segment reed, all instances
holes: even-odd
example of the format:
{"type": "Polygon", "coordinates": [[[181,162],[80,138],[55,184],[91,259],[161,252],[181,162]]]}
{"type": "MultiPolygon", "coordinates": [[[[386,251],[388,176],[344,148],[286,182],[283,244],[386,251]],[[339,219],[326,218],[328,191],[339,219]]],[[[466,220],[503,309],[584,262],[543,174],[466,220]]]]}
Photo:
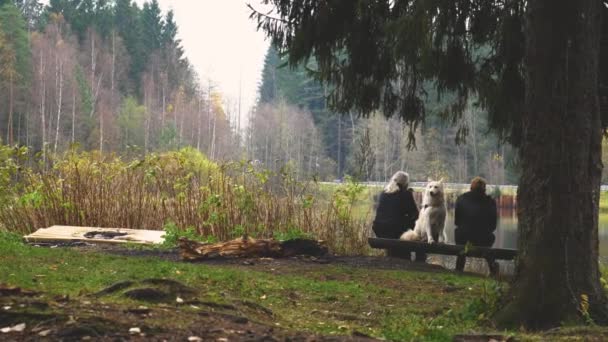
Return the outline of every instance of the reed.
{"type": "Polygon", "coordinates": [[[332,251],[339,254],[365,254],[369,252],[366,240],[370,233],[368,218],[353,214],[353,209],[364,188],[350,180],[327,196],[315,181],[297,181],[295,173],[288,165],[276,174],[247,161],[217,164],[209,160],[199,152],[190,148],[158,154],[149,154],[142,158],[129,159],[115,155],[71,150],[45,164],[25,149],[0,146],[0,224],[3,230],[25,233],[53,225],[66,225],[147,229],[162,229],[166,224],[216,240],[226,240],[245,233],[258,237],[310,236],[326,241],[332,251]]]}

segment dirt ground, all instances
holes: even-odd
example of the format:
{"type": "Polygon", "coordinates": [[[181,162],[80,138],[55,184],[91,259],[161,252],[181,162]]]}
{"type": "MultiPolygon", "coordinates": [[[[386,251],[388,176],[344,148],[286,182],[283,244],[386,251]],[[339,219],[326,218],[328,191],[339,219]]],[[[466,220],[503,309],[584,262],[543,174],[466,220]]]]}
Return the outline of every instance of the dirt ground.
{"type": "Polygon", "coordinates": [[[203,303],[190,304],[188,311],[174,306],[157,307],[153,309],[141,306],[131,307],[104,304],[103,306],[95,305],[95,301],[77,301],[66,298],[55,298],[50,301],[39,296],[44,294],[14,294],[1,296],[0,303],[3,309],[0,313],[0,320],[3,326],[27,322],[32,328],[23,333],[7,333],[0,336],[3,341],[79,341],[83,340],[106,341],[281,341],[369,341],[374,340],[365,336],[324,337],[301,333],[290,333],[277,328],[256,323],[243,316],[213,312],[203,303]],[[144,322],[155,319],[170,322],[181,320],[185,326],[177,328],[163,328],[162,324],[150,325],[144,322]],[[29,314],[27,308],[45,308],[53,312],[48,314],[29,314]],[[7,310],[7,308],[20,307],[22,311],[7,310]],[[195,311],[192,307],[200,308],[195,311]]]}
{"type": "MultiPolygon", "coordinates": [[[[195,298],[189,298],[189,288],[180,283],[163,279],[147,279],[137,283],[127,282],[116,283],[98,293],[81,298],[51,297],[45,294],[14,288],[0,287],[0,327],[13,327],[25,322],[28,328],[24,332],[0,333],[0,341],[79,341],[83,340],[106,341],[305,341],[370,341],[375,340],[363,334],[355,333],[350,336],[320,336],[307,333],[288,332],[280,327],[261,324],[254,320],[261,315],[273,315],[271,311],[252,302],[244,302],[233,305],[199,301],[195,298]],[[128,295],[135,301],[122,304],[109,304],[101,299],[119,291],[128,295]],[[142,300],[155,304],[147,306],[143,306],[134,300],[142,300]],[[175,297],[183,297],[183,303],[175,304],[175,297]]],[[[235,267],[265,267],[287,269],[297,264],[299,268],[308,263],[295,260],[263,261],[258,263],[251,260],[234,262],[235,267]]],[[[320,266],[311,263],[310,267],[320,266]]]]}
{"type": "MultiPolygon", "coordinates": [[[[244,266],[257,270],[264,271],[272,270],[275,272],[284,269],[289,270],[302,267],[315,267],[320,264],[329,264],[364,268],[406,270],[437,272],[454,269],[456,257],[450,256],[433,255],[429,256],[426,263],[415,263],[396,258],[389,258],[382,256],[330,256],[322,258],[308,257],[299,257],[279,259],[264,258],[260,259],[225,259],[205,260],[205,264],[244,266]]],[[[118,245],[87,245],[78,247],[84,250],[101,251],[108,253],[129,256],[147,256],[156,257],[171,261],[180,261],[178,250],[149,250],[125,249],[118,245]]],[[[465,271],[469,274],[487,275],[489,271],[485,260],[478,258],[468,258],[466,264],[465,271]]],[[[514,261],[499,260],[501,280],[508,280],[514,273],[514,261]]]]}
{"type": "MultiPolygon", "coordinates": [[[[256,307],[255,303],[240,303],[236,305],[220,305],[188,298],[188,290],[186,286],[176,282],[159,279],[149,279],[138,285],[128,282],[114,284],[99,293],[82,298],[50,297],[44,293],[30,291],[17,288],[0,287],[0,327],[12,327],[25,322],[28,326],[22,333],[13,332],[0,334],[1,341],[79,341],[83,340],[106,341],[324,341],[370,341],[375,340],[362,333],[355,332],[349,336],[321,336],[308,333],[296,333],[274,326],[257,323],[254,318],[259,315],[273,315],[267,309],[256,307]],[[101,299],[105,296],[120,291],[124,293],[133,292],[133,299],[141,299],[137,296],[156,303],[147,307],[136,301],[125,304],[109,304],[101,299]],[[172,299],[178,296],[184,297],[184,302],[177,306],[173,300],[163,304],[163,297],[167,292],[172,299]],[[149,293],[128,291],[129,287],[141,289],[144,284],[149,293]]],[[[299,257],[280,259],[263,258],[208,260],[205,264],[226,266],[280,274],[317,270],[328,265],[342,265],[362,268],[403,269],[436,272],[444,270],[441,266],[408,262],[404,260],[379,257],[330,257],[325,258],[299,257]]],[[[86,253],[106,253],[125,256],[156,257],[171,261],[180,261],[177,250],[151,250],[127,248],[113,245],[77,245],[72,247],[86,253]]],[[[326,280],[331,280],[333,275],[320,275],[326,280]]]]}
{"type": "MultiPolygon", "coordinates": [[[[308,333],[300,333],[258,322],[271,322],[272,312],[251,302],[242,302],[230,304],[220,304],[200,301],[195,297],[189,298],[189,287],[177,282],[164,279],[147,279],[135,283],[126,281],[117,283],[96,294],[86,294],[77,298],[61,297],[52,297],[44,293],[37,293],[17,288],[0,288],[0,328],[13,326],[26,322],[27,328],[24,332],[0,334],[0,341],[73,341],[77,340],[112,341],[271,341],[370,341],[375,339],[354,330],[350,336],[321,336],[308,333]],[[124,303],[103,301],[105,296],[111,296],[119,293],[131,296],[124,303]],[[140,299],[155,303],[142,307],[140,299]],[[176,304],[175,297],[182,297],[184,302],[176,304]]],[[[362,269],[412,270],[432,273],[446,271],[444,267],[428,263],[416,263],[394,258],[380,257],[346,257],[329,256],[320,258],[311,257],[236,259],[209,260],[202,263],[279,274],[307,274],[319,280],[348,280],[349,274],[337,274],[324,271],[333,266],[344,266],[362,269]]],[[[85,253],[100,253],[136,257],[155,257],[170,261],[181,261],[177,250],[127,248],[115,245],[95,245],[77,244],[70,247],[85,253]]]]}

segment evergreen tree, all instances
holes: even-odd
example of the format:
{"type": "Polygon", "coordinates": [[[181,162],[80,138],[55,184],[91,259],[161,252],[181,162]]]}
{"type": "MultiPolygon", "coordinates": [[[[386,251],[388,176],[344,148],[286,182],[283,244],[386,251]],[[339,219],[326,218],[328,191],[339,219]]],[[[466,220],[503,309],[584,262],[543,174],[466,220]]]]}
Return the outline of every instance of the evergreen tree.
{"type": "Polygon", "coordinates": [[[48,17],[48,13],[55,13],[62,14],[65,19],[70,25],[74,33],[76,33],[82,43],[86,37],[88,28],[95,22],[95,5],[94,0],[50,0],[46,11],[48,17]]]}
{"type": "Polygon", "coordinates": [[[17,60],[17,64],[16,68],[18,73],[25,79],[29,78],[30,68],[30,55],[26,22],[17,7],[11,4],[3,6],[0,10],[0,27],[4,33],[7,45],[14,51],[17,60]]]}
{"type": "Polygon", "coordinates": [[[15,5],[19,8],[23,15],[27,23],[29,29],[32,30],[39,27],[39,22],[44,6],[40,1],[36,0],[15,0],[15,5]]]}
{"type": "Polygon", "coordinates": [[[169,83],[172,87],[176,87],[180,81],[188,78],[190,72],[188,63],[184,58],[184,51],[181,45],[181,40],[177,39],[178,28],[176,23],[174,20],[174,13],[171,9],[167,14],[164,21],[161,37],[161,44],[164,57],[168,64],[168,79],[169,83]]]}
{"type": "Polygon", "coordinates": [[[129,55],[129,74],[130,84],[127,89],[140,88],[140,80],[141,74],[145,67],[144,45],[141,38],[143,34],[142,31],[142,26],[140,18],[140,10],[136,3],[129,0],[117,0],[114,9],[114,26],[122,39],[129,55]]]}
{"type": "Polygon", "coordinates": [[[157,0],[153,0],[149,3],[144,3],[141,13],[141,20],[142,30],[140,38],[143,43],[143,48],[145,60],[150,56],[152,52],[158,50],[162,47],[163,24],[162,14],[157,0]]]}
{"type": "Polygon", "coordinates": [[[608,123],[608,108],[604,107],[607,62],[605,49],[599,49],[608,34],[602,19],[608,16],[605,1],[593,0],[436,1],[432,0],[397,1],[342,1],[270,0],[276,10],[272,18],[260,12],[253,15],[281,52],[285,50],[292,65],[314,58],[318,63],[317,80],[333,85],[329,98],[331,106],[341,113],[354,109],[366,115],[379,108],[388,115],[398,115],[415,130],[425,117],[425,82],[432,82],[439,95],[454,94],[447,110],[452,121],[460,121],[471,97],[477,93],[481,105],[488,109],[490,126],[519,147],[522,170],[518,195],[519,217],[519,252],[516,278],[498,318],[500,324],[541,328],[553,327],[562,323],[591,316],[597,322],[608,323],[608,301],[601,285],[598,264],[598,209],[601,172],[601,133],[608,123]],[[474,53],[479,46],[492,47],[482,59],[474,53]]]}
{"type": "Polygon", "coordinates": [[[20,121],[15,119],[17,115],[21,115],[25,98],[25,91],[30,78],[30,53],[26,23],[19,10],[14,4],[8,3],[0,8],[0,29],[2,36],[2,43],[0,46],[0,86],[3,90],[2,93],[6,96],[2,102],[8,106],[1,111],[7,113],[3,127],[6,127],[6,141],[11,144],[15,141],[15,137],[14,130],[20,121]]]}
{"type": "Polygon", "coordinates": [[[161,38],[161,44],[162,46],[174,44],[179,44],[179,40],[177,39],[177,35],[178,31],[177,24],[174,19],[174,14],[173,10],[169,10],[167,14],[164,21],[161,38]]]}
{"type": "Polygon", "coordinates": [[[262,72],[261,81],[258,88],[258,92],[259,96],[258,100],[258,104],[271,103],[278,99],[277,90],[277,68],[280,64],[280,59],[276,50],[276,49],[270,46],[266,53],[262,72]]]}
{"type": "Polygon", "coordinates": [[[315,125],[320,129],[322,141],[328,155],[335,160],[337,167],[336,174],[341,177],[346,166],[346,157],[350,152],[351,144],[346,143],[348,136],[353,134],[351,124],[340,114],[329,109],[326,102],[327,88],[310,76],[307,70],[316,67],[314,61],[309,62],[306,66],[299,65],[295,66],[288,66],[286,57],[281,57],[274,47],[270,46],[266,54],[261,83],[259,89],[260,96],[259,100],[260,104],[276,102],[280,100],[285,101],[289,104],[310,111],[314,120],[315,125]]]}

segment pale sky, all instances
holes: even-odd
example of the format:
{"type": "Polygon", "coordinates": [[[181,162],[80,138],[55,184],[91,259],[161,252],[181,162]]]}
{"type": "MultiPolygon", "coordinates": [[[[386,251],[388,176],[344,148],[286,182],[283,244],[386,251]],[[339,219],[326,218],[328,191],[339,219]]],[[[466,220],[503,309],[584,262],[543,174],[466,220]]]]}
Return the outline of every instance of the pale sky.
{"type": "MultiPolygon", "coordinates": [[[[178,36],[181,40],[187,57],[199,75],[204,85],[209,78],[216,84],[220,92],[229,100],[235,104],[235,110],[239,97],[239,87],[241,91],[241,123],[246,125],[246,116],[250,107],[254,105],[258,83],[260,79],[265,53],[269,44],[262,32],[256,32],[256,22],[249,19],[250,9],[246,6],[248,2],[256,8],[260,9],[264,8],[260,0],[158,0],[165,15],[169,9],[173,9],[179,30],[178,36]]],[[[137,0],[138,4],[142,5],[145,0],[137,0]]]]}

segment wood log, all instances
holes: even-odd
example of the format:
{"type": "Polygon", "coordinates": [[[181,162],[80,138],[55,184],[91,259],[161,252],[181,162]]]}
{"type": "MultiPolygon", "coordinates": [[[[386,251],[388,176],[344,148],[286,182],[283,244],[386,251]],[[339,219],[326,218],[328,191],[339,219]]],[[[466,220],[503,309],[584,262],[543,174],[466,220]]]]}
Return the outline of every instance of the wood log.
{"type": "Polygon", "coordinates": [[[184,260],[199,260],[223,258],[274,257],[272,258],[286,257],[298,255],[322,256],[328,253],[327,249],[322,241],[300,239],[281,242],[273,239],[255,239],[245,235],[245,236],[225,242],[215,243],[202,243],[182,238],[178,241],[181,258],[184,260]]]}
{"type": "Polygon", "coordinates": [[[423,252],[431,254],[454,255],[462,255],[470,257],[476,257],[480,258],[491,257],[495,259],[506,260],[511,260],[515,258],[517,254],[517,250],[512,249],[494,248],[445,244],[441,243],[437,244],[429,244],[425,242],[411,241],[407,241],[395,239],[373,238],[369,238],[368,243],[372,248],[383,249],[408,250],[414,252],[423,252]]]}

